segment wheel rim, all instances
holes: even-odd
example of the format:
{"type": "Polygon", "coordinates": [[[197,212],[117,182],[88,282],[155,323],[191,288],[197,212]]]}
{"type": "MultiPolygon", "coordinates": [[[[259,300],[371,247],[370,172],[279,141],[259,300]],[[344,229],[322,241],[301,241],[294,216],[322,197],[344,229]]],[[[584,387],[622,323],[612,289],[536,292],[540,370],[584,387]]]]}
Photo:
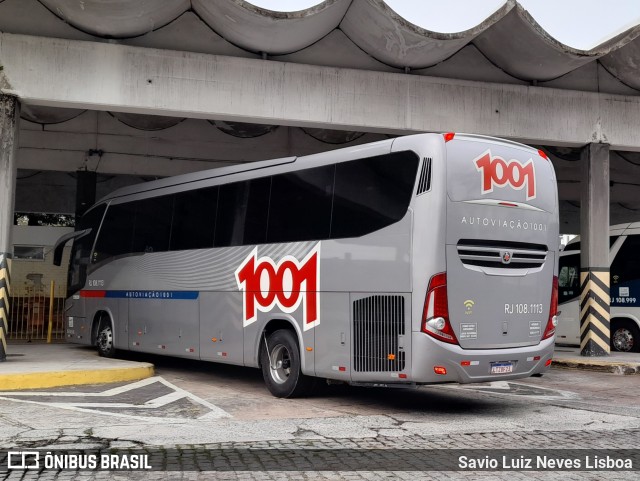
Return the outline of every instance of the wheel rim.
{"type": "Polygon", "coordinates": [[[113,342],[112,337],[112,333],[111,328],[107,327],[101,331],[98,340],[98,348],[103,352],[108,352],[112,347],[113,342]]]}
{"type": "Polygon", "coordinates": [[[291,371],[291,358],[290,353],[286,346],[280,344],[272,348],[270,357],[271,361],[271,370],[270,368],[271,378],[278,384],[282,384],[286,382],[290,375],[291,371]]]}
{"type": "Polygon", "coordinates": [[[612,342],[616,350],[623,352],[630,352],[634,345],[634,340],[633,333],[629,329],[625,328],[618,328],[614,333],[612,337],[612,342]]]}

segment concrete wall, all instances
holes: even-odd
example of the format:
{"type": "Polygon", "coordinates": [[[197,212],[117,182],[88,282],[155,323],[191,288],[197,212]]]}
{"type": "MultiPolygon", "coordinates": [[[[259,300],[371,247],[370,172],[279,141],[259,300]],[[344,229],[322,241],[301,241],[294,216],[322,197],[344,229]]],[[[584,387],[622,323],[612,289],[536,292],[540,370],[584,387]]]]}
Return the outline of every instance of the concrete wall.
{"type": "Polygon", "coordinates": [[[38,260],[14,259],[12,263],[11,275],[12,283],[12,296],[17,297],[25,295],[34,290],[34,283],[26,277],[30,274],[42,274],[42,289],[48,295],[51,281],[55,281],[55,297],[66,297],[66,278],[70,252],[70,246],[65,247],[62,263],[59,267],[53,265],[53,245],[60,236],[72,231],[74,228],[60,227],[50,227],[16,226],[12,227],[12,245],[44,246],[45,256],[44,261],[38,260]]]}

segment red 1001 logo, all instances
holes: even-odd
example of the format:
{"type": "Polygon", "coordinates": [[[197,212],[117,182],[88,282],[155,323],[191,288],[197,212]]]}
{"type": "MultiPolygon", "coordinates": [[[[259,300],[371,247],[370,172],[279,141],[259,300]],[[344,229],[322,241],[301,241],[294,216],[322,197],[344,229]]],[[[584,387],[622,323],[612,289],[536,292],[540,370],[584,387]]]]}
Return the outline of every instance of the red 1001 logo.
{"type": "Polygon", "coordinates": [[[257,320],[257,311],[269,312],[276,306],[286,313],[293,313],[302,303],[303,309],[303,327],[305,331],[319,325],[320,321],[319,304],[319,260],[320,242],[304,257],[303,261],[298,261],[295,257],[288,255],[284,257],[277,263],[269,257],[263,256],[258,259],[256,246],[235,272],[236,280],[239,290],[243,291],[243,327],[248,326],[257,320]]]}
{"type": "Polygon", "coordinates": [[[491,150],[487,150],[473,161],[478,171],[482,173],[482,194],[493,192],[494,186],[502,188],[508,184],[516,190],[520,190],[526,187],[526,199],[530,200],[536,197],[535,173],[533,160],[529,159],[524,165],[519,161],[514,159],[507,161],[500,157],[496,156],[492,157],[490,151],[491,150]]]}

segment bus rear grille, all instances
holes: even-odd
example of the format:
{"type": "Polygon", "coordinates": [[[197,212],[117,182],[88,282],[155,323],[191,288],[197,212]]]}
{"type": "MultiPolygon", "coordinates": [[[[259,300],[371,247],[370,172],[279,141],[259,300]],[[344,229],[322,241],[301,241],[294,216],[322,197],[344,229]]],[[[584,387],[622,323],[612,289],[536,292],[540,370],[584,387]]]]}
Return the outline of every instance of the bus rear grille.
{"type": "Polygon", "coordinates": [[[458,242],[457,249],[459,257],[464,265],[505,269],[514,269],[537,268],[541,267],[546,260],[548,250],[546,245],[517,242],[470,240],[462,240],[458,242]]]}
{"type": "Polygon", "coordinates": [[[399,336],[403,336],[405,331],[405,309],[403,296],[393,295],[376,295],[353,301],[354,337],[354,370],[358,372],[393,372],[405,370],[405,352],[399,346],[399,336]]]}

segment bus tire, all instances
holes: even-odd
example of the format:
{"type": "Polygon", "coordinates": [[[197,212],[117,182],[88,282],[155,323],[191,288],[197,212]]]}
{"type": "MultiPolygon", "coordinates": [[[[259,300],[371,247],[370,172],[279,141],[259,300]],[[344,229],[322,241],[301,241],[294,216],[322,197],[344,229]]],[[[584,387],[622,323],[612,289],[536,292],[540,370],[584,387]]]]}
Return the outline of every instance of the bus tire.
{"type": "Polygon", "coordinates": [[[112,324],[109,318],[104,317],[99,321],[99,325],[96,340],[96,346],[100,357],[113,358],[115,355],[115,349],[112,324]]]}
{"type": "Polygon", "coordinates": [[[626,319],[614,319],[611,323],[610,341],[612,350],[620,352],[640,352],[640,330],[637,325],[633,321],[626,319]]]}
{"type": "Polygon", "coordinates": [[[311,394],[316,379],[304,375],[301,370],[301,363],[299,346],[294,331],[287,329],[280,329],[269,335],[266,341],[266,346],[263,342],[260,352],[260,360],[263,377],[268,389],[274,397],[287,398],[301,397],[311,394]]]}

